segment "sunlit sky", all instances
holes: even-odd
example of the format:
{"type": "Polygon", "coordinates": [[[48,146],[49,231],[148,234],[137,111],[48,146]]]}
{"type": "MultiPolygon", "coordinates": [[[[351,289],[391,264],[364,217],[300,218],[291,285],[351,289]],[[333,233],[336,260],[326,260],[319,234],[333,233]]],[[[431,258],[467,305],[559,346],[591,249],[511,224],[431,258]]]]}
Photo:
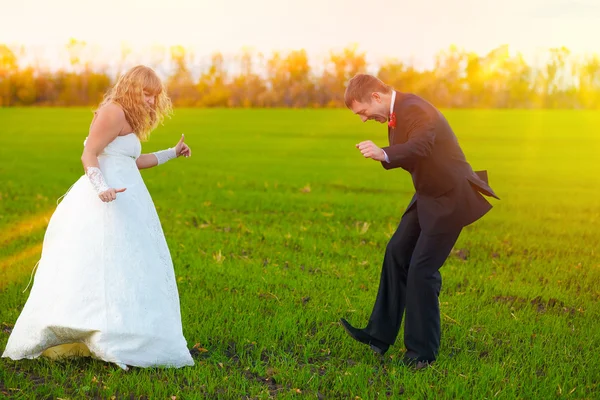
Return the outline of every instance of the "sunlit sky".
{"type": "Polygon", "coordinates": [[[566,46],[576,53],[600,52],[600,0],[289,0],[93,0],[0,0],[0,42],[12,45],[62,46],[72,37],[106,49],[115,49],[115,55],[124,41],[135,51],[151,44],[184,45],[199,54],[209,54],[216,50],[234,53],[246,47],[267,53],[275,50],[306,49],[309,54],[317,56],[355,43],[372,61],[387,58],[410,59],[421,65],[432,61],[435,53],[453,44],[465,49],[483,54],[502,44],[508,44],[512,50],[531,55],[551,47],[566,46]]]}

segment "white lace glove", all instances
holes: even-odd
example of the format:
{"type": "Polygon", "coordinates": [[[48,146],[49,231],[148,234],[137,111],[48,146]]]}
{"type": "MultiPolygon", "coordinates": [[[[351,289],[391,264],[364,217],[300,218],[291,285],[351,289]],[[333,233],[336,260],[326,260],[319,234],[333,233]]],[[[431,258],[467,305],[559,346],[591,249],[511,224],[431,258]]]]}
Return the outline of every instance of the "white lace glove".
{"type": "Polygon", "coordinates": [[[88,167],[86,171],[86,175],[87,175],[93,187],[97,194],[100,194],[110,189],[109,187],[104,179],[103,175],[100,169],[96,167],[88,167]]]}
{"type": "Polygon", "coordinates": [[[172,159],[177,158],[176,150],[175,147],[173,147],[168,149],[159,151],[153,153],[156,157],[159,165],[163,164],[172,159]]]}

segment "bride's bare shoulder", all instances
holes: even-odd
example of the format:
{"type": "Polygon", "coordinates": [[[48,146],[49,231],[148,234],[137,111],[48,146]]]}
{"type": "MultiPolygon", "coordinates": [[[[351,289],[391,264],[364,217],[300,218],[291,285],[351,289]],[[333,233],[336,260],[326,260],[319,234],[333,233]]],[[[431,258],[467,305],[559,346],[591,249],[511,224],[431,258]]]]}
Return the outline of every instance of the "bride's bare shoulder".
{"type": "Polygon", "coordinates": [[[126,120],[124,111],[120,105],[111,102],[103,105],[95,111],[96,116],[118,121],[120,120],[124,121],[126,120]]]}
{"type": "Polygon", "coordinates": [[[103,132],[110,132],[110,135],[119,135],[125,130],[128,124],[127,123],[125,114],[123,110],[118,104],[112,103],[108,103],[100,107],[94,112],[94,116],[90,125],[90,134],[96,131],[103,132]]]}

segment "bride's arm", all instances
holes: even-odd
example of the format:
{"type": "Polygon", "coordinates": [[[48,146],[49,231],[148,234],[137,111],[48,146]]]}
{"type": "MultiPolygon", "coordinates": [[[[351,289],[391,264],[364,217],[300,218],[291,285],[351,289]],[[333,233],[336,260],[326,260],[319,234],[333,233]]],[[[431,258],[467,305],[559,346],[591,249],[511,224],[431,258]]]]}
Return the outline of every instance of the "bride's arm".
{"type": "Polygon", "coordinates": [[[139,169],[151,168],[164,163],[172,159],[182,156],[187,157],[191,156],[191,149],[184,142],[184,136],[183,134],[180,140],[175,147],[163,150],[148,154],[143,154],[138,157],[136,161],[136,164],[139,169]]]}
{"type": "Polygon", "coordinates": [[[138,168],[139,169],[143,169],[150,168],[154,167],[158,165],[158,161],[156,156],[153,154],[141,154],[136,160],[136,164],[138,168]]]}
{"type": "Polygon", "coordinates": [[[117,104],[108,104],[97,111],[97,115],[91,127],[84,149],[81,159],[85,172],[102,201],[108,202],[116,199],[116,193],[124,190],[115,190],[107,185],[99,168],[98,156],[108,144],[114,140],[122,129],[126,120],[123,110],[117,104]]]}

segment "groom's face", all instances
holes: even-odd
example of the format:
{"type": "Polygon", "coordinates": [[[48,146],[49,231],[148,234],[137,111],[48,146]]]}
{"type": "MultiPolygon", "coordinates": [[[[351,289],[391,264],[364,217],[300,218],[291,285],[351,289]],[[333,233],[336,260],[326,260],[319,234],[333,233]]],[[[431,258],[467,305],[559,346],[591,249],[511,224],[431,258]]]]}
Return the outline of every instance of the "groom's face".
{"type": "Polygon", "coordinates": [[[379,92],[374,92],[370,97],[368,102],[360,102],[355,100],[352,104],[351,110],[360,117],[363,122],[370,120],[374,120],[381,123],[387,122],[389,115],[389,106],[385,104],[384,99],[379,92]]]}

